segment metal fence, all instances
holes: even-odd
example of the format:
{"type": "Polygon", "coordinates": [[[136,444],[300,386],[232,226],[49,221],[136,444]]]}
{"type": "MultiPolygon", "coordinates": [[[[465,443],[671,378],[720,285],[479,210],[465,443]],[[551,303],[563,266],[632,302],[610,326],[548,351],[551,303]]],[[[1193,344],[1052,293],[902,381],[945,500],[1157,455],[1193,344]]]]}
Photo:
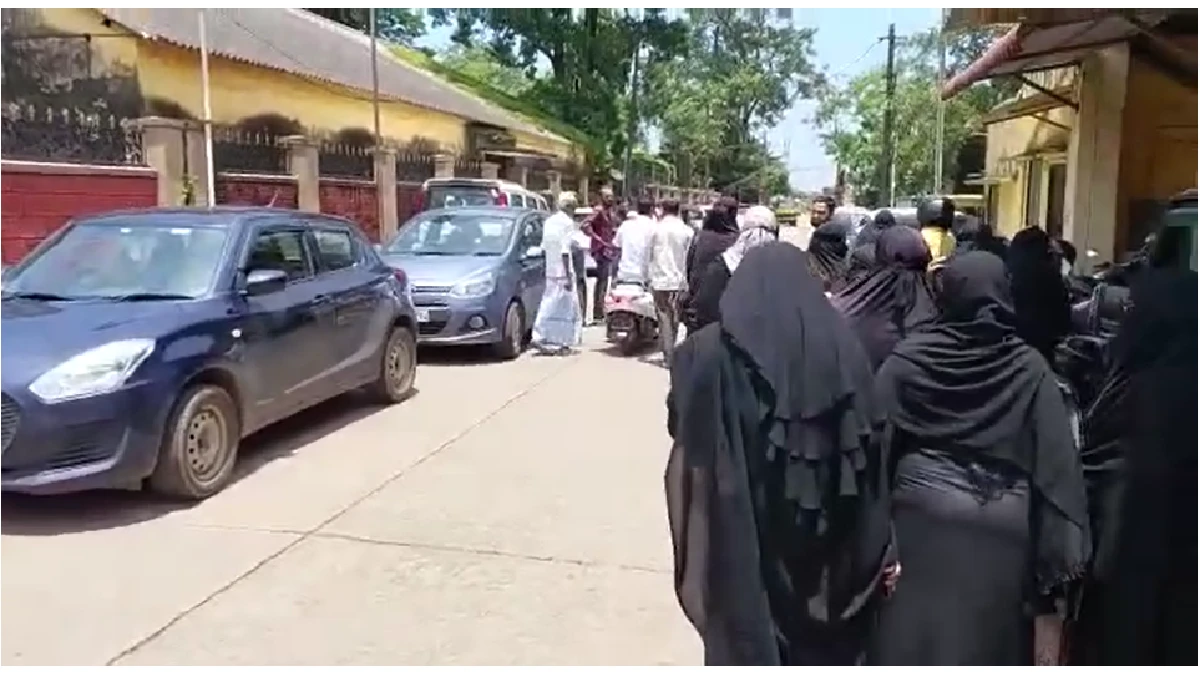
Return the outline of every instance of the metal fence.
{"type": "Polygon", "coordinates": [[[321,175],[325,176],[371,180],[374,173],[374,157],[372,147],[367,146],[343,143],[323,142],[319,147],[319,170],[321,175]]]}
{"type": "Polygon", "coordinates": [[[421,153],[405,153],[397,154],[396,165],[396,181],[419,182],[432,178],[435,174],[435,159],[433,154],[421,153]]]}
{"type": "Polygon", "coordinates": [[[287,162],[287,149],[279,144],[279,138],[269,132],[248,130],[238,127],[213,126],[213,160],[215,172],[282,174],[286,172],[287,162]]]}
{"type": "Polygon", "coordinates": [[[84,163],[118,165],[144,165],[141,132],[127,125],[125,120],[106,112],[81,110],[76,108],[49,108],[23,104],[5,104],[1,118],[0,151],[5,158],[70,163],[84,163]]]}

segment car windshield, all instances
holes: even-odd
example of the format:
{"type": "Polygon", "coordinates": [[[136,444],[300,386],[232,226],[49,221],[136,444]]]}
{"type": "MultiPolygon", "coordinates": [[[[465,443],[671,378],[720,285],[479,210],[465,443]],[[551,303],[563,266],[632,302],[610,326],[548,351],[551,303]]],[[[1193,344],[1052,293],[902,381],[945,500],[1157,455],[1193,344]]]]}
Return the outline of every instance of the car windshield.
{"type": "Polygon", "coordinates": [[[219,266],[227,236],[226,230],[220,227],[161,225],[141,222],[115,223],[107,220],[103,223],[83,223],[74,225],[35,256],[8,274],[4,284],[4,296],[37,296],[49,299],[73,300],[90,299],[188,299],[202,296],[210,289],[219,266]]]}
{"type": "Polygon", "coordinates": [[[491,188],[484,186],[460,185],[435,185],[428,188],[428,206],[432,209],[477,206],[490,206],[495,204],[495,199],[491,188]]]}
{"type": "Polygon", "coordinates": [[[415,219],[404,225],[396,236],[384,249],[385,254],[428,256],[496,256],[503,254],[508,248],[515,225],[514,219],[486,214],[443,213],[415,219]]]}

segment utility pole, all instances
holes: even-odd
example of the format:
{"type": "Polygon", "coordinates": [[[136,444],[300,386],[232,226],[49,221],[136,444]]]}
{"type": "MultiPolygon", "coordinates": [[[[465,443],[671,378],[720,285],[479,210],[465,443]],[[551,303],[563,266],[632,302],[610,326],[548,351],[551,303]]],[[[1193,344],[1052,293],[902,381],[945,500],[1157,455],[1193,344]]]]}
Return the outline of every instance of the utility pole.
{"type": "Polygon", "coordinates": [[[934,165],[935,169],[932,189],[934,195],[942,193],[944,176],[944,134],[946,102],[940,94],[945,81],[946,73],[947,39],[945,30],[947,15],[947,10],[943,8],[939,30],[939,56],[936,109],[937,113],[936,126],[935,157],[934,165]]]}
{"type": "Polygon", "coordinates": [[[883,127],[883,155],[880,159],[880,169],[879,194],[881,199],[885,200],[884,206],[890,206],[894,204],[894,182],[893,178],[894,160],[894,102],[896,83],[895,60],[896,41],[895,24],[891,23],[889,27],[887,37],[888,47],[886,65],[885,108],[883,127]]]}
{"type": "Polygon", "coordinates": [[[377,34],[377,22],[376,9],[372,7],[369,11],[369,23],[371,59],[372,95],[374,129],[374,142],[377,149],[381,146],[381,121],[379,88],[377,34]]]}
{"type": "Polygon", "coordinates": [[[638,103],[640,56],[642,41],[642,36],[641,32],[643,24],[639,22],[637,26],[632,65],[631,69],[630,114],[627,124],[627,141],[624,156],[623,200],[628,201],[631,195],[632,181],[632,153],[638,126],[638,103]]]}

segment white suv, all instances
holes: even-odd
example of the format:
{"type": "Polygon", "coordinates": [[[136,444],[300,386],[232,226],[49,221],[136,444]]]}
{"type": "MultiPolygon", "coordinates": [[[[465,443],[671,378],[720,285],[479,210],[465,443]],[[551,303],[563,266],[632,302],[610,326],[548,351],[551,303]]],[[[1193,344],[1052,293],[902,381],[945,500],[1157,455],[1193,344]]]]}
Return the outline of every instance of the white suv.
{"type": "Polygon", "coordinates": [[[422,195],[422,210],[440,208],[449,208],[459,206],[510,206],[516,208],[525,208],[545,212],[549,210],[546,199],[514,182],[498,180],[455,177],[457,178],[435,178],[424,181],[422,195]]]}

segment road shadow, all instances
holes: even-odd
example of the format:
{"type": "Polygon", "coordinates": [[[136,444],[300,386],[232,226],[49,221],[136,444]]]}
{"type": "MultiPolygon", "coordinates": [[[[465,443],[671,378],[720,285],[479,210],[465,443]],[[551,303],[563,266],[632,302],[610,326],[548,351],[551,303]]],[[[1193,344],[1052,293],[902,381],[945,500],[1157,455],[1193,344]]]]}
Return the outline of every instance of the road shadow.
{"type": "MultiPolygon", "coordinates": [[[[143,490],[101,490],[73,494],[40,496],[4,493],[0,498],[0,534],[19,536],[48,536],[111,529],[153,520],[177,511],[184,511],[196,507],[200,503],[171,500],[143,490]]],[[[351,392],[334,398],[250,435],[241,442],[232,485],[252,475],[260,468],[280,458],[293,455],[302,447],[387,408],[371,401],[362,392],[351,392]]]]}

